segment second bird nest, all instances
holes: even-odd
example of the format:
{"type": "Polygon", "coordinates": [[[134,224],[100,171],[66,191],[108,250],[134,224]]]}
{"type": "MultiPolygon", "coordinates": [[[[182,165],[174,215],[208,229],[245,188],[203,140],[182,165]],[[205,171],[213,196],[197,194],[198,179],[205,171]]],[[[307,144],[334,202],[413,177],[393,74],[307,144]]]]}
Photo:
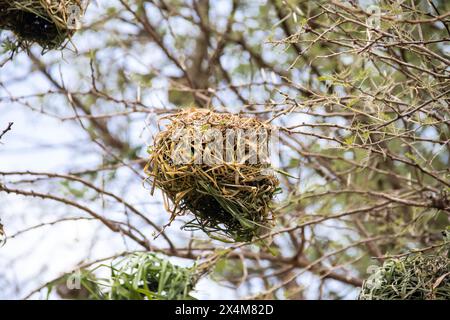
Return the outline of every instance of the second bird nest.
{"type": "Polygon", "coordinates": [[[83,13],[86,6],[86,1],[76,0],[0,0],[0,29],[10,30],[16,35],[19,45],[24,48],[28,48],[31,44],[36,43],[42,46],[44,50],[55,49],[61,48],[68,38],[72,36],[83,13]]]}
{"type": "Polygon", "coordinates": [[[153,181],[152,193],[156,186],[163,191],[166,206],[172,214],[171,221],[177,216],[190,212],[194,215],[193,219],[184,225],[184,229],[193,230],[200,229],[207,233],[210,237],[224,241],[249,241],[267,231],[270,227],[274,217],[271,208],[271,202],[278,189],[278,180],[269,168],[268,152],[272,130],[270,126],[254,118],[248,118],[226,113],[218,113],[203,109],[189,109],[166,117],[170,122],[166,129],[156,136],[154,145],[150,152],[150,160],[145,170],[153,181]]]}

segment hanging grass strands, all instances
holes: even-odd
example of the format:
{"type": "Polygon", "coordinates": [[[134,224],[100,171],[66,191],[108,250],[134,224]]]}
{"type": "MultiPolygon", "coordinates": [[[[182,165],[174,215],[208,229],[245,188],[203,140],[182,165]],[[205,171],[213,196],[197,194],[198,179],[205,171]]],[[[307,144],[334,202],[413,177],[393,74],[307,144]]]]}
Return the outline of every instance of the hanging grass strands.
{"type": "Polygon", "coordinates": [[[127,299],[172,300],[192,299],[189,294],[193,289],[198,279],[197,273],[195,268],[184,268],[171,264],[168,260],[160,258],[154,254],[142,253],[144,254],[135,254],[126,258],[126,261],[122,261],[122,266],[111,268],[111,288],[108,294],[108,299],[116,300],[127,299]]]}
{"type": "Polygon", "coordinates": [[[87,5],[87,1],[77,0],[0,0],[0,29],[11,30],[17,38],[17,46],[21,48],[27,49],[34,43],[38,43],[44,50],[59,49],[65,46],[66,40],[70,38],[79,26],[79,22],[87,5]]]}
{"type": "Polygon", "coordinates": [[[190,295],[197,282],[207,269],[209,265],[186,268],[174,265],[165,258],[153,253],[135,253],[113,261],[110,265],[102,264],[91,270],[83,270],[74,275],[67,275],[61,278],[49,287],[49,294],[54,286],[59,295],[64,298],[71,299],[116,300],[184,300],[195,299],[190,295]],[[98,278],[94,273],[106,269],[110,275],[106,278],[98,278]],[[75,287],[74,283],[78,283],[78,288],[75,287]]]}
{"type": "Polygon", "coordinates": [[[177,216],[191,212],[195,217],[183,227],[188,230],[203,230],[212,238],[227,242],[238,241],[249,241],[270,228],[273,217],[270,205],[279,183],[276,177],[269,170],[267,152],[271,127],[254,118],[248,118],[226,113],[218,113],[203,109],[189,109],[166,117],[170,122],[166,129],[157,135],[153,148],[149,150],[150,160],[145,170],[152,180],[152,194],[156,186],[161,189],[165,197],[166,208],[172,215],[170,222],[177,216]]]}
{"type": "Polygon", "coordinates": [[[414,254],[396,259],[391,259],[384,262],[383,266],[376,269],[369,278],[364,283],[359,296],[359,300],[450,300],[450,259],[445,251],[434,255],[414,254]]]}

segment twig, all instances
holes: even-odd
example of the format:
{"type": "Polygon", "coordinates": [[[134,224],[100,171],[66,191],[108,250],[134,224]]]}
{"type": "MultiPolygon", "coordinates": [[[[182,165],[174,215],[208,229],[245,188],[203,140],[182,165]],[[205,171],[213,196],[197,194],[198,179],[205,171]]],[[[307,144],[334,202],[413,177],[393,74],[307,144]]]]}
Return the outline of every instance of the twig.
{"type": "Polygon", "coordinates": [[[14,122],[9,122],[9,123],[6,129],[4,129],[0,135],[0,141],[6,133],[12,129],[13,123],[14,122]]]}

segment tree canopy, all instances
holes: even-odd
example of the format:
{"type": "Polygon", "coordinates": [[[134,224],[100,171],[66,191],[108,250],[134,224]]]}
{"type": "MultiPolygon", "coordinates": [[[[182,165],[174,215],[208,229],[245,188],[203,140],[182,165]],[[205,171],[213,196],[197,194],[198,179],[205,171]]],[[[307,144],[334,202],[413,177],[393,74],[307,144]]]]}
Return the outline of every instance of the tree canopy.
{"type": "MultiPolygon", "coordinates": [[[[375,266],[416,253],[425,255],[442,249],[449,241],[441,233],[450,227],[450,2],[442,0],[322,1],[278,0],[227,1],[209,0],[118,0],[90,2],[77,31],[57,50],[45,50],[37,44],[24,46],[12,30],[1,30],[0,85],[0,217],[7,239],[0,251],[0,298],[46,298],[49,290],[77,269],[96,271],[99,264],[111,265],[112,261],[147,251],[169,259],[174,268],[207,266],[191,295],[195,298],[355,299],[375,266]],[[261,238],[225,244],[200,230],[188,231],[179,229],[193,218],[188,214],[173,219],[166,209],[161,191],[157,188],[152,196],[144,169],[156,134],[166,127],[162,117],[193,107],[252,117],[277,128],[279,135],[279,163],[275,171],[281,187],[273,202],[274,224],[261,238]]],[[[49,298],[65,298],[59,290],[51,290],[49,298]]]]}

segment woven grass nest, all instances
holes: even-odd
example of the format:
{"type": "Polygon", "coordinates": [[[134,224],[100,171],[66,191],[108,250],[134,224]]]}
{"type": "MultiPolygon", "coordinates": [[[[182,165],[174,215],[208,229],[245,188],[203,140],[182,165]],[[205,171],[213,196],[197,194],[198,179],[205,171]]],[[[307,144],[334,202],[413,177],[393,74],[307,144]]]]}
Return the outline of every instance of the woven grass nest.
{"type": "Polygon", "coordinates": [[[195,299],[190,295],[196,284],[200,278],[205,272],[205,268],[195,265],[191,267],[187,268],[175,265],[170,262],[166,256],[153,253],[142,252],[140,253],[134,253],[114,260],[109,264],[102,264],[96,267],[92,270],[80,270],[79,276],[80,286],[78,289],[69,289],[67,286],[67,280],[72,275],[66,275],[49,286],[50,292],[54,287],[59,296],[65,299],[118,300],[188,300],[195,299]],[[109,277],[103,278],[97,277],[94,272],[101,270],[110,274],[109,277]]]}
{"type": "MultiPolygon", "coordinates": [[[[245,145],[246,154],[250,154],[249,141],[254,141],[246,136],[237,134],[232,140],[227,140],[226,132],[270,132],[270,126],[254,118],[248,118],[226,113],[217,113],[209,110],[192,108],[161,118],[171,121],[168,126],[156,136],[154,146],[149,150],[150,158],[145,170],[152,180],[152,194],[156,186],[164,192],[166,209],[172,214],[170,222],[177,216],[192,213],[194,218],[182,227],[188,230],[203,230],[212,238],[227,242],[241,242],[250,241],[269,229],[274,219],[270,204],[275,194],[279,189],[277,177],[267,169],[271,166],[267,161],[251,161],[247,158],[236,156],[237,146],[245,145]],[[227,158],[224,151],[223,158],[216,157],[214,164],[202,161],[207,154],[206,150],[208,141],[204,140],[207,130],[214,130],[223,134],[223,145],[232,150],[232,158],[227,158]],[[189,145],[190,152],[184,163],[176,163],[173,152],[178,150],[181,137],[175,138],[178,131],[182,137],[194,136],[200,132],[202,137],[197,144],[193,138],[189,145]],[[235,142],[234,146],[227,145],[227,141],[235,142]],[[200,154],[195,150],[201,150],[200,154]]],[[[269,145],[269,138],[259,138],[258,149],[269,145]]]]}
{"type": "Polygon", "coordinates": [[[112,274],[111,290],[108,295],[108,299],[115,300],[131,299],[132,300],[140,299],[161,300],[181,300],[192,299],[190,294],[198,280],[200,275],[195,268],[185,268],[171,264],[167,259],[151,253],[140,253],[126,258],[126,263],[121,267],[117,267],[111,268],[112,274]]]}
{"type": "Polygon", "coordinates": [[[10,30],[16,35],[19,47],[26,48],[37,42],[44,50],[58,49],[63,47],[66,40],[72,36],[75,30],[68,27],[68,21],[71,14],[70,7],[76,5],[82,10],[83,5],[81,0],[65,0],[61,1],[57,0],[0,0],[0,29],[10,30]]]}
{"type": "Polygon", "coordinates": [[[386,260],[383,265],[375,270],[369,279],[365,281],[359,296],[359,300],[450,300],[450,259],[447,253],[441,252],[442,253],[428,255],[420,254],[415,254],[395,259],[386,260]]]}

